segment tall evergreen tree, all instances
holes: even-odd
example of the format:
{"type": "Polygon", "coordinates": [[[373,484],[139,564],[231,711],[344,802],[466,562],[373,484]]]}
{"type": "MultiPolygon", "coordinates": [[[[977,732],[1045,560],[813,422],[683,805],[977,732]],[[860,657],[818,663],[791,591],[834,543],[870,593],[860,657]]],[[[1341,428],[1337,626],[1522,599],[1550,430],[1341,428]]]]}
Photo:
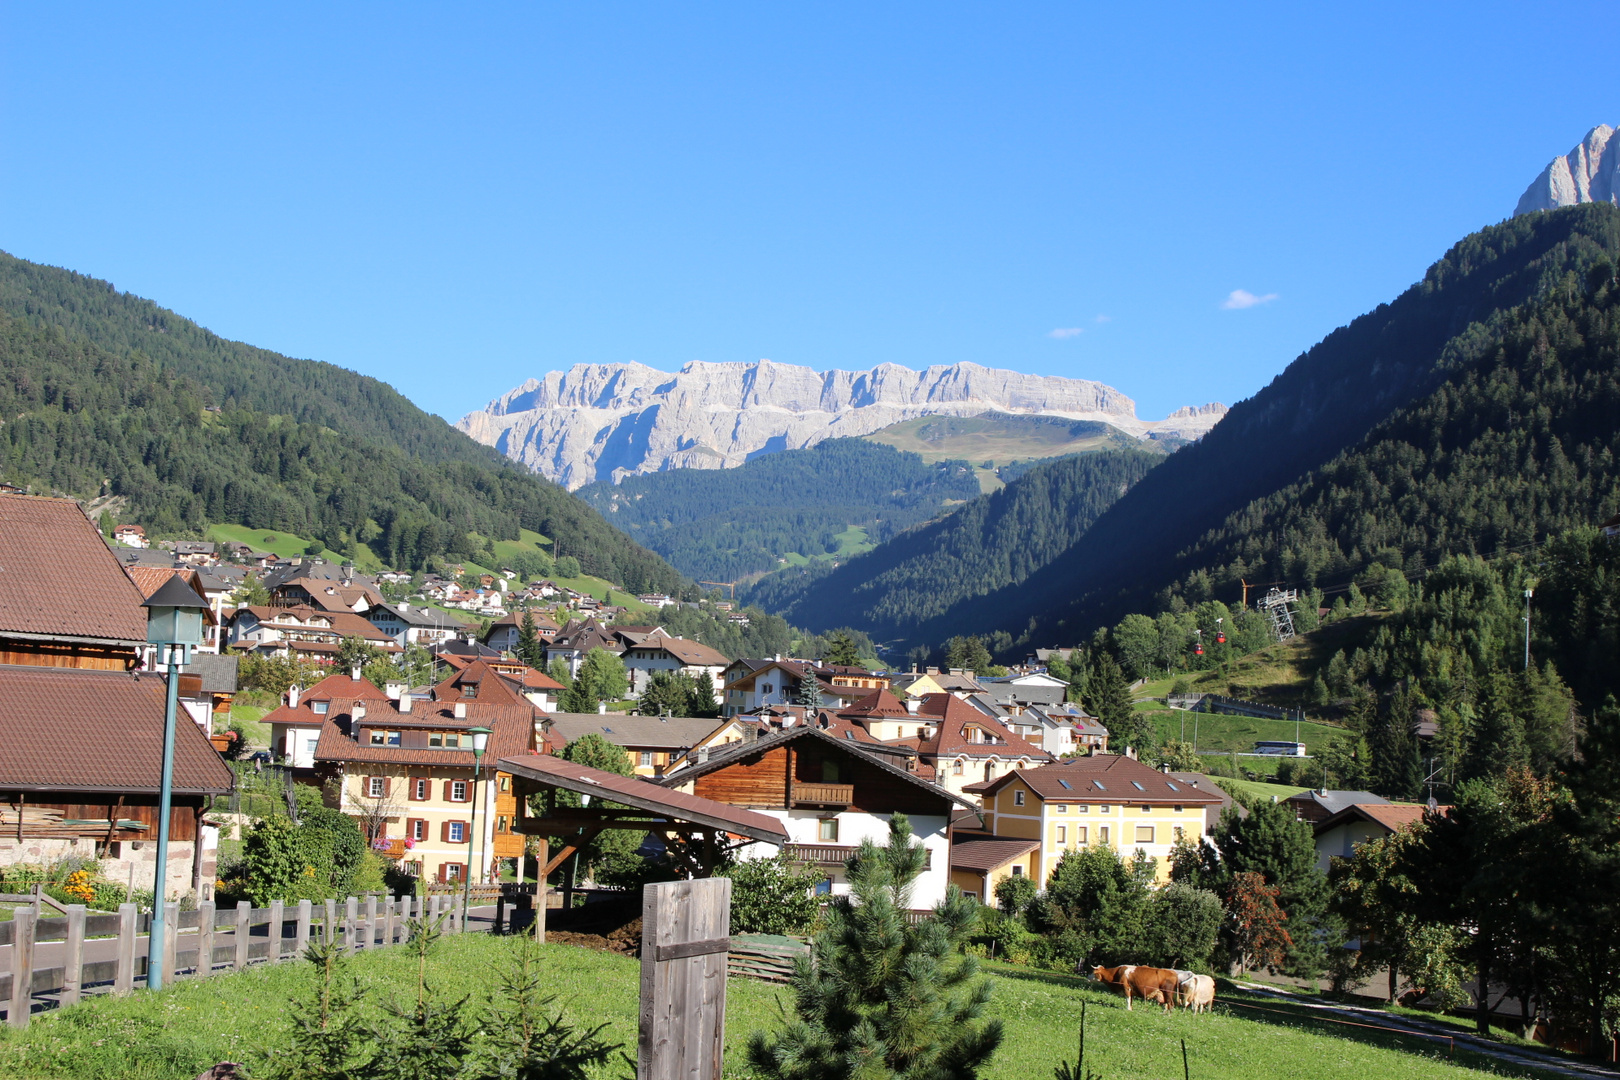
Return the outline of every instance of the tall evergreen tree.
{"type": "Polygon", "coordinates": [[[758,1031],[749,1038],[749,1059],[755,1070],[770,1080],[972,1080],[986,1067],[1004,1037],[1001,1021],[982,1019],[991,995],[991,982],[980,977],[976,960],[962,954],[962,946],[978,924],[979,906],[953,887],[929,917],[914,925],[906,920],[913,886],[926,861],[923,847],[913,844],[910,823],[903,814],[892,816],[888,845],[880,848],[868,838],[846,865],[852,893],[834,898],[814,943],[814,963],[799,961],[792,982],[796,1019],[774,1036],[758,1031]]]}
{"type": "Polygon", "coordinates": [[[1088,695],[1084,706],[1109,730],[1110,746],[1115,752],[1123,752],[1126,747],[1135,748],[1139,753],[1154,749],[1156,744],[1149,721],[1134,709],[1125,677],[1113,657],[1103,650],[1097,650],[1085,687],[1088,695]]]}
{"type": "Polygon", "coordinates": [[[805,707],[807,717],[813,716],[822,706],[822,697],[819,679],[814,671],[807,669],[800,683],[796,696],[795,703],[805,707]]]}
{"type": "Polygon", "coordinates": [[[519,628],[519,635],[514,652],[517,658],[531,667],[540,668],[544,667],[544,651],[532,613],[525,608],[519,628]]]}

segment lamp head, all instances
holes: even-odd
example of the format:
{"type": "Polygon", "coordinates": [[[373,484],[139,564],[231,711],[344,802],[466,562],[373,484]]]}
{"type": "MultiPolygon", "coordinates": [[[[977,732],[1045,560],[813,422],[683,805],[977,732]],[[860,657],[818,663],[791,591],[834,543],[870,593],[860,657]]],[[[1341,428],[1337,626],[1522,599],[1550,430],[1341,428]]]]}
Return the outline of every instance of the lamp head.
{"type": "Polygon", "coordinates": [[[147,641],[151,643],[195,646],[203,643],[205,621],[210,615],[207,602],[177,576],[172,576],[150,597],[143,602],[148,618],[147,641]]]}
{"type": "Polygon", "coordinates": [[[471,736],[473,751],[476,757],[481,757],[485,751],[491,729],[486,727],[475,727],[468,730],[471,736]]]}

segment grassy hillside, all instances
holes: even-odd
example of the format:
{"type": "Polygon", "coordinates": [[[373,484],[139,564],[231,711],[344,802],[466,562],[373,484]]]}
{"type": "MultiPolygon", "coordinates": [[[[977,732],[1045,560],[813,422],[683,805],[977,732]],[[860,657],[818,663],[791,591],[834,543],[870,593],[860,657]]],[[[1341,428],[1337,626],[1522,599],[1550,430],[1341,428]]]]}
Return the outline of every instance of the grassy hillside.
{"type": "MultiPolygon", "coordinates": [[[[988,1012],[1006,1024],[1006,1037],[983,1080],[1035,1080],[1049,1076],[1061,1059],[1073,1062],[1080,1003],[1087,1004],[1086,1065],[1108,1080],[1158,1080],[1181,1076],[1183,1040],[1192,1076],[1205,1080],[1465,1080],[1504,1073],[1483,1071],[1483,1060],[1461,1048],[1452,1061],[1435,1044],[1409,1036],[1329,1024],[1298,1008],[1224,988],[1217,1001],[1259,1004],[1273,1012],[1236,1009],[1224,1003],[1205,1016],[1142,1007],[1128,1013],[1119,997],[1075,976],[990,964],[997,985],[988,1012]]],[[[38,1016],[27,1031],[0,1030],[0,1073],[23,1080],[159,1080],[195,1075],[222,1060],[241,1062],[256,1076],[282,1045],[311,991],[313,968],[289,962],[118,998],[101,997],[63,1012],[38,1016]]],[[[542,951],[542,978],[572,1022],[588,1027],[604,1024],[602,1036],[635,1054],[639,960],[565,945],[546,945],[542,951]]],[[[480,1012],[493,986],[492,974],[511,961],[514,939],[469,935],[445,939],[429,963],[428,984],[446,1002],[471,994],[468,1011],[480,1012]]],[[[750,1078],[743,1050],[751,1032],[777,1027],[789,995],[775,985],[735,977],[726,983],[725,1076],[750,1078]]],[[[405,999],[415,986],[414,966],[402,947],[362,953],[351,962],[369,1019],[381,1019],[381,1002],[405,999]]],[[[621,1066],[597,1074],[602,1077],[625,1075],[621,1066]]]]}
{"type": "Polygon", "coordinates": [[[157,533],[198,535],[216,521],[318,538],[330,549],[363,559],[359,544],[390,564],[415,567],[479,556],[468,536],[516,540],[524,528],[555,537],[593,573],[639,588],[680,589],[680,575],[658,557],[629,541],[580,501],[424,412],[385,384],[329,364],[295,359],[223,339],[150,301],[119,292],[106,282],[0,254],[0,468],[0,480],[80,497],[117,496],[126,501],[128,518],[157,533]]]}

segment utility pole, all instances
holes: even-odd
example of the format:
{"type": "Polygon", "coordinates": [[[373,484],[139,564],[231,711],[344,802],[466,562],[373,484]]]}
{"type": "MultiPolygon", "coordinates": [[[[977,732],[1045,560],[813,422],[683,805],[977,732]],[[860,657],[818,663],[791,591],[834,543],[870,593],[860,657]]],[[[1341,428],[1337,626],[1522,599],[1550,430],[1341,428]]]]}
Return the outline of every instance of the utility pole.
{"type": "Polygon", "coordinates": [[[1533,587],[1526,587],[1524,591],[1525,608],[1524,623],[1525,628],[1524,639],[1524,668],[1528,671],[1530,664],[1530,640],[1531,618],[1531,601],[1533,594],[1533,587]]]}

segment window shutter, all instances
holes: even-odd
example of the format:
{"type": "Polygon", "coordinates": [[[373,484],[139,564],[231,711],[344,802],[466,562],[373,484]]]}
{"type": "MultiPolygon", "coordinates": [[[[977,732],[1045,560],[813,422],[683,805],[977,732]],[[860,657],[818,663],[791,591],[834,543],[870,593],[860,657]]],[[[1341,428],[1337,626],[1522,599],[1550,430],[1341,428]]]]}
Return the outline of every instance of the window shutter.
{"type": "Polygon", "coordinates": [[[391,788],[391,777],[383,777],[383,794],[385,798],[390,794],[391,788]]]}
{"type": "Polygon", "coordinates": [[[438,879],[440,883],[444,883],[448,881],[448,863],[442,863],[439,869],[438,879]]]}
{"type": "Polygon", "coordinates": [[[450,822],[446,821],[441,824],[441,842],[450,843],[450,822]]]}
{"type": "Polygon", "coordinates": [[[443,799],[448,802],[452,800],[452,781],[446,780],[444,784],[443,799]]]}

